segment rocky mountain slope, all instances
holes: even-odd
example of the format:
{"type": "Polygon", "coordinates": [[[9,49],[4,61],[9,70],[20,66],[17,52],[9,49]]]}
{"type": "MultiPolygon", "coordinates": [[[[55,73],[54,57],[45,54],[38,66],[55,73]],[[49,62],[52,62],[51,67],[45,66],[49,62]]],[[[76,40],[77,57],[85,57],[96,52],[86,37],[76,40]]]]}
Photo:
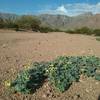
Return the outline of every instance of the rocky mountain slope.
{"type": "MultiPolygon", "coordinates": [[[[57,15],[43,14],[35,16],[37,17],[41,20],[42,24],[42,25],[47,26],[54,28],[65,29],[63,30],[69,29],[78,28],[86,26],[90,28],[100,28],[100,14],[96,14],[94,15],[90,12],[88,13],[82,14],[77,16],[69,17],[71,16],[61,15],[57,15]]],[[[15,14],[4,13],[0,13],[0,18],[6,19],[8,18],[12,18],[14,19],[20,16],[17,15],[15,14]]]]}

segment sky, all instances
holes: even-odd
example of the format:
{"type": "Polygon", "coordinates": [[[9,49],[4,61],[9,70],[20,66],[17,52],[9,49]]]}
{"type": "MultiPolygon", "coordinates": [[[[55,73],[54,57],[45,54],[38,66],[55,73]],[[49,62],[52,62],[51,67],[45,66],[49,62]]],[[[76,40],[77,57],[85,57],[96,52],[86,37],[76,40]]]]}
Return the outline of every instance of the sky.
{"type": "Polygon", "coordinates": [[[100,0],[0,0],[0,12],[14,13],[17,14],[57,14],[66,15],[73,16],[81,14],[87,12],[91,12],[95,14],[98,13],[100,13],[100,0]]]}

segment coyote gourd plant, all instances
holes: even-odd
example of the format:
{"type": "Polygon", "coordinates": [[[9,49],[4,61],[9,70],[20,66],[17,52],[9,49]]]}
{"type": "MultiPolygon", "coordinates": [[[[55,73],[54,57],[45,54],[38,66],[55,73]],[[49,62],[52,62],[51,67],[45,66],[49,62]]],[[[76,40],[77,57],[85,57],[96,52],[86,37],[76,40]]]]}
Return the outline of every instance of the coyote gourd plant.
{"type": "Polygon", "coordinates": [[[85,56],[81,57],[79,61],[80,61],[80,66],[79,64],[81,72],[89,77],[94,77],[96,74],[96,70],[100,70],[100,58],[93,56],[85,56]]]}
{"type": "Polygon", "coordinates": [[[70,57],[59,57],[59,58],[55,60],[50,64],[49,69],[48,75],[49,74],[48,76],[50,81],[53,85],[57,89],[62,92],[63,92],[67,89],[68,89],[70,85],[71,85],[73,81],[78,81],[80,77],[80,73],[79,68],[77,65],[77,64],[74,63],[74,60],[71,60],[70,57]]]}
{"type": "Polygon", "coordinates": [[[42,86],[45,80],[45,79],[49,79],[48,80],[52,85],[56,89],[62,92],[63,92],[68,89],[73,82],[78,82],[80,77],[80,74],[83,74],[89,77],[94,77],[95,79],[100,81],[100,59],[99,57],[91,56],[67,56],[69,57],[64,56],[63,57],[59,57],[56,59],[50,62],[42,62],[38,63],[38,62],[31,64],[29,68],[28,66],[28,69],[20,72],[17,77],[12,83],[11,85],[14,89],[16,92],[29,93],[34,93],[36,90],[37,89],[42,86]]]}
{"type": "Polygon", "coordinates": [[[50,81],[54,86],[55,87],[62,92],[69,88],[69,87],[72,83],[74,81],[78,81],[80,77],[80,74],[84,74],[88,76],[89,77],[95,77],[95,79],[100,80],[100,73],[98,74],[95,72],[98,70],[100,70],[100,58],[93,56],[82,56],[72,57],[74,56],[70,57],[70,56],[68,57],[60,57],[55,60],[50,64],[48,74],[49,74],[48,76],[50,81]]]}
{"type": "Polygon", "coordinates": [[[46,77],[45,72],[45,68],[47,65],[47,63],[42,62],[40,63],[35,63],[31,64],[31,65],[30,69],[22,71],[18,74],[17,78],[13,81],[11,86],[14,87],[14,91],[18,92],[27,93],[32,93],[36,91],[36,89],[40,87],[43,83],[46,77]]]}

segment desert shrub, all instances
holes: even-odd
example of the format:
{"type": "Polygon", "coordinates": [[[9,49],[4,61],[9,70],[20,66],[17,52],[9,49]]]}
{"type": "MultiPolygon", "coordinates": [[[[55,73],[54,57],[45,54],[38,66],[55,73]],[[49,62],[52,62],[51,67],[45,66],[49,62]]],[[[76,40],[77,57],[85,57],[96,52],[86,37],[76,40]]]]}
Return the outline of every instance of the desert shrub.
{"type": "Polygon", "coordinates": [[[100,81],[100,73],[96,73],[95,75],[95,79],[99,81],[100,81]]]}
{"type": "Polygon", "coordinates": [[[84,70],[83,73],[84,74],[88,76],[89,77],[94,77],[96,73],[96,67],[90,66],[85,66],[83,70],[84,70]]]}
{"type": "Polygon", "coordinates": [[[34,32],[35,31],[39,30],[39,26],[41,23],[38,19],[32,16],[31,16],[26,15],[22,16],[16,20],[16,24],[18,25],[20,29],[24,29],[31,30],[31,28],[34,32]]]}
{"type": "Polygon", "coordinates": [[[16,23],[14,27],[15,31],[19,31],[20,30],[18,25],[16,23]]]}
{"type": "Polygon", "coordinates": [[[97,72],[95,71],[100,69],[100,58],[93,56],[82,56],[84,57],[80,57],[80,59],[78,61],[80,68],[81,73],[87,75],[89,77],[94,77],[96,73],[97,72]]]}
{"type": "Polygon", "coordinates": [[[97,37],[96,40],[99,41],[100,41],[100,37],[97,37]]]}
{"type": "Polygon", "coordinates": [[[92,35],[92,34],[96,36],[100,36],[100,29],[91,29],[87,27],[82,27],[82,28],[71,30],[67,30],[66,33],[77,34],[81,34],[92,35]]]}
{"type": "MultiPolygon", "coordinates": [[[[55,87],[62,92],[69,88],[69,87],[72,83],[74,81],[78,81],[80,76],[80,74],[84,74],[89,77],[93,77],[97,74],[96,71],[99,70],[100,70],[100,58],[93,56],[79,56],[77,57],[61,57],[53,61],[50,66],[49,70],[49,74],[48,76],[50,81],[53,85],[55,87]]],[[[100,76],[96,76],[95,80],[96,79],[100,80],[97,78],[100,76]]]]}
{"type": "Polygon", "coordinates": [[[4,22],[4,27],[7,28],[14,28],[15,26],[15,24],[13,20],[9,18],[10,19],[5,19],[4,22]]]}
{"type": "Polygon", "coordinates": [[[10,29],[8,28],[12,29],[15,28],[16,24],[15,21],[16,19],[12,17],[8,18],[0,18],[0,25],[1,23],[0,27],[2,25],[1,29],[2,28],[7,28],[10,29]]]}
{"type": "Polygon", "coordinates": [[[97,36],[100,36],[100,29],[96,29],[92,32],[97,36]]]}
{"type": "Polygon", "coordinates": [[[18,26],[16,23],[16,19],[15,19],[11,17],[11,18],[6,19],[0,18],[0,28],[2,28],[13,29],[18,30],[19,27],[18,26]]]}
{"type": "Polygon", "coordinates": [[[40,27],[38,23],[34,23],[34,21],[31,25],[32,32],[33,31],[38,32],[40,29],[40,27]]]}
{"type": "Polygon", "coordinates": [[[54,32],[64,32],[62,30],[55,28],[57,29],[53,29],[54,32]]]}
{"type": "Polygon", "coordinates": [[[39,29],[41,33],[46,33],[55,31],[51,28],[49,27],[40,27],[40,29],[39,29]]]}
{"type": "Polygon", "coordinates": [[[50,27],[41,26],[39,30],[40,30],[41,33],[45,33],[52,32],[64,32],[62,30],[58,29],[54,29],[50,27]]]}
{"type": "Polygon", "coordinates": [[[28,30],[39,31],[40,25],[41,24],[40,20],[32,16],[27,15],[23,15],[23,16],[18,17],[14,19],[15,18],[10,17],[12,18],[8,18],[6,19],[0,18],[0,28],[6,28],[15,29],[16,31],[21,30],[28,30]]]}
{"type": "Polygon", "coordinates": [[[36,19],[32,22],[31,27],[32,31],[36,31],[36,32],[40,30],[40,24],[41,24],[40,20],[36,19]]]}
{"type": "Polygon", "coordinates": [[[77,65],[78,64],[75,64],[74,60],[70,57],[59,57],[59,58],[52,62],[49,69],[49,73],[48,71],[49,75],[48,76],[50,81],[56,89],[57,89],[62,92],[63,92],[67,89],[68,89],[70,85],[71,85],[73,81],[78,81],[80,76],[79,77],[80,73],[79,68],[77,65]]]}
{"type": "Polygon", "coordinates": [[[43,83],[46,77],[45,72],[45,67],[49,64],[42,62],[40,63],[34,63],[30,65],[30,69],[26,70],[20,72],[17,77],[12,83],[11,87],[15,88],[14,89],[14,91],[18,92],[27,93],[32,93],[36,91],[36,89],[37,89],[41,86],[42,86],[43,83]]]}
{"type": "Polygon", "coordinates": [[[89,35],[93,34],[92,29],[91,29],[87,27],[83,27],[79,29],[75,29],[75,32],[80,34],[84,34],[89,35]]]}
{"type": "Polygon", "coordinates": [[[84,27],[76,29],[70,30],[72,29],[67,30],[66,33],[77,34],[83,34],[90,35],[94,34],[94,30],[87,27],[84,27]]]}
{"type": "Polygon", "coordinates": [[[74,30],[70,30],[70,29],[65,32],[67,33],[74,34],[76,32],[74,30]]]}
{"type": "Polygon", "coordinates": [[[1,17],[0,20],[0,28],[4,28],[4,21],[1,17]]]}

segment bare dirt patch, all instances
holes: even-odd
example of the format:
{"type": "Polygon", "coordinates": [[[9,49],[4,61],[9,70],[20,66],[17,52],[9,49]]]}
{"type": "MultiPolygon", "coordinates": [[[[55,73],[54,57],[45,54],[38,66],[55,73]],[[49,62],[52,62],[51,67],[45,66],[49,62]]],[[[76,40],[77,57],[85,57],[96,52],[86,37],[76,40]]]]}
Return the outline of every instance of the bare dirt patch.
{"type": "Polygon", "coordinates": [[[81,55],[93,55],[100,56],[100,42],[95,40],[95,37],[91,36],[79,35],[74,35],[63,33],[42,33],[22,32],[16,32],[8,30],[4,31],[5,30],[0,30],[0,100],[99,100],[98,98],[100,94],[100,82],[97,81],[90,78],[82,78],[81,82],[77,83],[74,83],[69,89],[69,90],[63,93],[62,94],[52,90],[52,94],[49,90],[49,93],[47,93],[49,87],[45,87],[47,83],[44,84],[35,94],[31,95],[12,94],[6,89],[4,85],[4,81],[9,79],[11,80],[15,78],[17,74],[20,70],[24,69],[23,65],[29,62],[34,61],[48,61],[52,60],[58,56],[64,56],[62,55],[71,56],[76,55],[74,56],[81,55]]]}

